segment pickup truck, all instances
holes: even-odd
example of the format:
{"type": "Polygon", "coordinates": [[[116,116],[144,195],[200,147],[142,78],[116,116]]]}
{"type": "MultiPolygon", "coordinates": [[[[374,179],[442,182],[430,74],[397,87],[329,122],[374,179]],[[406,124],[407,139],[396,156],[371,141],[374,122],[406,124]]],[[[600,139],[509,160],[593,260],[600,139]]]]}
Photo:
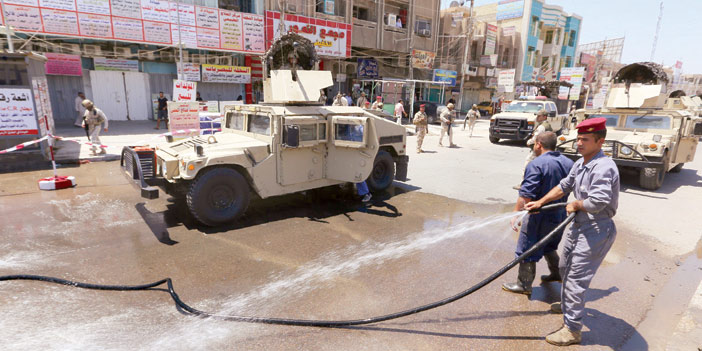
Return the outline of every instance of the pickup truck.
{"type": "Polygon", "coordinates": [[[567,123],[567,114],[559,115],[555,103],[543,97],[534,97],[527,99],[521,98],[512,102],[500,113],[493,115],[490,120],[489,137],[490,142],[497,143],[502,139],[517,140],[525,141],[530,138],[534,130],[536,122],[536,114],[539,110],[543,109],[547,111],[547,120],[557,134],[561,134],[567,123]]]}

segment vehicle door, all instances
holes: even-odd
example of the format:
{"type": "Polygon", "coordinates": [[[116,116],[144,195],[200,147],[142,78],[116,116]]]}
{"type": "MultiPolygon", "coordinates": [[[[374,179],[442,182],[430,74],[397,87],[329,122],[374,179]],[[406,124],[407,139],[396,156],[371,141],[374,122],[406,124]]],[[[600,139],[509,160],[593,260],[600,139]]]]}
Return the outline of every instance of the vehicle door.
{"type": "Polygon", "coordinates": [[[324,171],[326,156],[326,145],[327,135],[326,120],[320,116],[295,116],[291,117],[283,117],[281,132],[281,144],[278,159],[278,181],[280,185],[289,185],[321,179],[324,177],[324,171]]]}
{"type": "Polygon", "coordinates": [[[679,138],[675,150],[675,154],[671,156],[671,164],[685,163],[693,161],[699,140],[702,135],[702,120],[698,120],[689,117],[685,117],[680,120],[682,124],[679,129],[679,138]]]}
{"type": "Polygon", "coordinates": [[[546,110],[548,114],[547,120],[551,126],[554,132],[560,130],[562,126],[561,117],[557,115],[557,109],[554,103],[551,102],[547,102],[549,103],[546,103],[546,110]]]}
{"type": "Polygon", "coordinates": [[[369,117],[361,116],[330,116],[329,120],[330,124],[328,152],[326,167],[326,178],[333,180],[348,182],[360,182],[365,180],[370,174],[379,145],[377,136],[369,117]]]}

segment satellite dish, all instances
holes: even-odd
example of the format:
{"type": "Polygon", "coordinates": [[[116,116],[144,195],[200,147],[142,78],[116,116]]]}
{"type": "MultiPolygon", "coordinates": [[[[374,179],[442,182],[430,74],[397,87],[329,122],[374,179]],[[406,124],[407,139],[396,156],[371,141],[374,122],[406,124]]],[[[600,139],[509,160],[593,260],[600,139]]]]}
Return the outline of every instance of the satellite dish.
{"type": "Polygon", "coordinates": [[[459,1],[453,1],[449,4],[451,5],[449,7],[451,8],[458,7],[461,5],[457,2],[459,1]]]}

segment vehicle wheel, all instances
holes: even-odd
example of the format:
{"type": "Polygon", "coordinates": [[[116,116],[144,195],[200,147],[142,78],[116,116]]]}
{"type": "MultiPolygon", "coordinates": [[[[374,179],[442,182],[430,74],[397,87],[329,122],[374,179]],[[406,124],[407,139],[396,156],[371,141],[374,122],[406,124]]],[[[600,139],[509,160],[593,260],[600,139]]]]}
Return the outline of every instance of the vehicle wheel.
{"type": "Polygon", "coordinates": [[[645,168],[641,169],[640,174],[640,186],[645,189],[651,190],[655,190],[659,189],[662,185],[666,172],[668,165],[668,158],[667,153],[664,156],[663,167],[659,168],[645,168]]]}
{"type": "Polygon", "coordinates": [[[371,191],[377,192],[378,191],[382,191],[388,188],[393,182],[395,175],[395,165],[392,156],[386,151],[380,150],[375,158],[373,168],[366,182],[371,191]]]}
{"type": "Polygon", "coordinates": [[[250,201],[250,188],[244,176],[237,171],[230,168],[220,167],[211,169],[200,175],[195,179],[191,185],[186,197],[188,208],[192,215],[200,222],[208,226],[216,226],[233,221],[244,213],[250,201]]]}
{"type": "Polygon", "coordinates": [[[678,164],[672,168],[669,172],[674,173],[679,173],[682,169],[684,165],[684,163],[680,163],[678,164]]]}
{"type": "Polygon", "coordinates": [[[489,137],[489,141],[494,144],[498,143],[500,139],[501,138],[490,136],[489,137]]]}

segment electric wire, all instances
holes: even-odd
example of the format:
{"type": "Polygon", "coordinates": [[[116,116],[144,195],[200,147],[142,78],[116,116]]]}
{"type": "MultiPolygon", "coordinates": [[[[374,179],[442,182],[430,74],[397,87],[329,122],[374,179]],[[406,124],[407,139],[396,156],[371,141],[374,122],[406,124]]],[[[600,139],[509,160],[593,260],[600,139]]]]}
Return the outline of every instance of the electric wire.
{"type": "MultiPolygon", "coordinates": [[[[572,213],[552,231],[528,250],[486,278],[467,289],[450,297],[427,304],[398,312],[363,319],[345,320],[318,320],[264,317],[228,315],[221,315],[199,310],[183,302],[176,292],[171,278],[167,278],[151,283],[139,285],[107,285],[76,282],[60,278],[37,275],[10,275],[0,276],[0,281],[21,280],[40,281],[70,286],[85,289],[115,291],[136,291],[152,289],[165,283],[169,294],[178,307],[190,314],[202,318],[211,318],[219,320],[265,324],[335,328],[370,324],[400,318],[432,309],[457,301],[477,291],[496,279],[512,268],[524,259],[543,247],[572,221],[575,217],[575,213],[572,213]]],[[[541,207],[540,211],[551,210],[566,206],[564,202],[541,207]]]]}

